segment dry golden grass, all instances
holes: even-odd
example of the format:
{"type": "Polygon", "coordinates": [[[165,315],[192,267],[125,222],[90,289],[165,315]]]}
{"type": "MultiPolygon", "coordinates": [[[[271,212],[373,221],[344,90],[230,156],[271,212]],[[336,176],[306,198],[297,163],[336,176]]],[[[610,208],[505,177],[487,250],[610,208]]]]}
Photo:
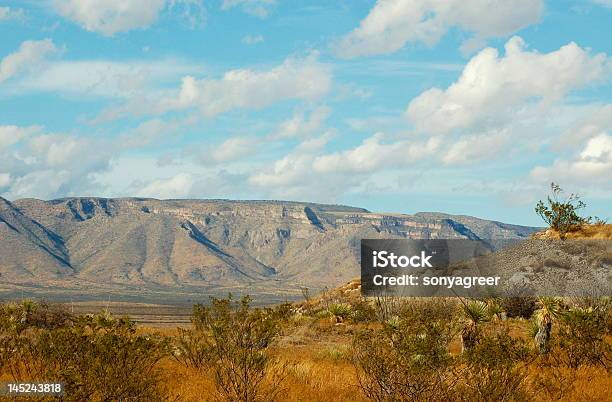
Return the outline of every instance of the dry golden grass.
{"type": "MultiPolygon", "coordinates": [[[[285,401],[366,401],[358,386],[357,371],[350,361],[352,336],[357,330],[364,327],[364,324],[331,324],[328,320],[322,319],[316,321],[300,324],[286,331],[271,351],[281,364],[286,364],[286,375],[280,400],[285,401]]],[[[604,368],[584,367],[576,371],[565,369],[542,367],[535,363],[529,366],[527,384],[531,394],[541,401],[555,400],[544,392],[558,392],[559,400],[572,401],[610,401],[610,391],[612,387],[612,376],[604,368]],[[544,389],[542,383],[537,381],[538,376],[550,379],[549,389],[544,389]]],[[[162,367],[170,374],[167,386],[180,401],[213,401],[215,387],[212,375],[188,368],[171,358],[167,358],[162,363],[162,367]]],[[[519,319],[511,319],[508,323],[511,335],[515,337],[526,337],[528,321],[519,319]]],[[[458,337],[451,345],[450,352],[455,355],[460,352],[460,341],[458,337]]],[[[139,331],[148,332],[159,332],[157,328],[144,328],[139,331]]],[[[174,335],[170,329],[162,329],[165,335],[174,335]]]]}
{"type": "MultiPolygon", "coordinates": [[[[569,232],[565,235],[565,238],[570,239],[612,239],[612,224],[593,224],[591,225],[581,225],[577,230],[569,232]]],[[[548,229],[544,231],[533,234],[533,238],[540,239],[560,239],[561,237],[558,231],[552,229],[548,229]]]]}

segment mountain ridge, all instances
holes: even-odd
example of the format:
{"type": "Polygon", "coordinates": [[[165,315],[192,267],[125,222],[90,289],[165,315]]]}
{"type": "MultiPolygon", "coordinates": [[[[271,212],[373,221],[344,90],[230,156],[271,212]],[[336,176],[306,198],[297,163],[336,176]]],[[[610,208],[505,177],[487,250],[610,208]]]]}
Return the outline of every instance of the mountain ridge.
{"type": "Polygon", "coordinates": [[[338,285],[359,275],[359,239],[366,238],[525,238],[538,229],[471,217],[434,213],[401,214],[372,212],[364,208],[293,201],[197,200],[162,200],[134,197],[126,198],[72,197],[45,201],[31,198],[9,201],[0,198],[0,283],[7,286],[44,287],[57,290],[68,289],[86,292],[95,289],[140,289],[145,292],[163,288],[172,291],[210,292],[222,289],[250,289],[252,293],[270,293],[307,286],[314,288],[338,285]]]}

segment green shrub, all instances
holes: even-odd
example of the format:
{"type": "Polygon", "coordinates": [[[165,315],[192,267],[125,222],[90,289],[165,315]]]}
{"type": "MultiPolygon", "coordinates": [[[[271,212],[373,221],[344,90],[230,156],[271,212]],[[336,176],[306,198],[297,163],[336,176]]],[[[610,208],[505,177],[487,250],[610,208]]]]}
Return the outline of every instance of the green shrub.
{"type": "Polygon", "coordinates": [[[564,314],[559,321],[559,329],[556,346],[561,350],[557,357],[564,360],[565,365],[574,369],[584,365],[593,366],[599,366],[611,368],[610,364],[612,361],[612,348],[605,338],[607,333],[607,323],[609,319],[610,311],[606,309],[596,308],[591,307],[587,308],[572,308],[564,314]]]}
{"type": "Polygon", "coordinates": [[[484,334],[480,337],[479,342],[469,349],[462,356],[466,367],[463,377],[463,382],[459,389],[460,400],[471,401],[512,401],[528,399],[525,383],[527,374],[526,365],[529,355],[529,351],[523,341],[509,336],[505,329],[492,334],[484,334]]]}
{"type": "Polygon", "coordinates": [[[432,301],[408,303],[412,306],[405,308],[403,319],[396,319],[393,324],[383,324],[383,329],[369,329],[356,334],[353,343],[353,361],[358,370],[359,385],[366,397],[378,401],[448,400],[452,394],[455,377],[453,359],[449,352],[449,344],[457,333],[457,325],[444,309],[445,302],[432,301]]]}
{"type": "Polygon", "coordinates": [[[126,319],[116,319],[106,312],[102,314],[77,317],[73,317],[70,326],[59,327],[55,324],[49,325],[49,320],[27,322],[25,327],[5,329],[0,337],[0,362],[3,371],[9,373],[14,381],[21,382],[31,380],[64,383],[65,389],[64,399],[69,401],[150,400],[162,400],[165,396],[165,391],[162,387],[162,378],[158,363],[167,353],[167,343],[163,338],[137,336],[132,323],[126,319]]]}
{"type": "Polygon", "coordinates": [[[586,207],[586,205],[577,194],[570,194],[567,198],[563,199],[559,198],[563,191],[556,183],[551,183],[551,196],[548,196],[546,203],[540,200],[537,204],[535,208],[536,213],[547,223],[549,227],[559,232],[562,238],[568,232],[578,229],[583,224],[590,223],[592,219],[589,217],[582,217],[578,215],[578,211],[586,207]]]}
{"type": "Polygon", "coordinates": [[[279,367],[269,353],[270,346],[279,333],[280,328],[277,318],[271,312],[250,308],[251,298],[243,297],[238,303],[230,297],[226,299],[218,299],[212,298],[210,307],[199,305],[194,306],[192,321],[196,329],[182,331],[177,348],[178,359],[185,363],[213,373],[218,394],[217,399],[232,401],[267,401],[275,399],[281,390],[280,383],[283,376],[282,370],[274,371],[279,367]]]}

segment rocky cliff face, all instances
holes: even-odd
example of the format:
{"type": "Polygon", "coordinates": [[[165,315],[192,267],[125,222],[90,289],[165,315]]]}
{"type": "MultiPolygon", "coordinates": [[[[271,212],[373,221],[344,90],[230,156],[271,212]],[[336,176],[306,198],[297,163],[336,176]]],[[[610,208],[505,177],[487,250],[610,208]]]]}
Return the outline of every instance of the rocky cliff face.
{"type": "Polygon", "coordinates": [[[506,238],[527,237],[534,229],[469,217],[422,213],[411,215],[372,213],[364,209],[343,206],[273,201],[181,200],[75,198],[47,201],[25,199],[12,202],[0,200],[0,282],[17,284],[36,284],[51,279],[56,287],[70,282],[71,286],[123,286],[156,289],[162,287],[177,289],[246,287],[257,293],[258,289],[295,288],[299,285],[314,287],[332,286],[349,280],[359,275],[358,252],[360,238],[506,238]]]}

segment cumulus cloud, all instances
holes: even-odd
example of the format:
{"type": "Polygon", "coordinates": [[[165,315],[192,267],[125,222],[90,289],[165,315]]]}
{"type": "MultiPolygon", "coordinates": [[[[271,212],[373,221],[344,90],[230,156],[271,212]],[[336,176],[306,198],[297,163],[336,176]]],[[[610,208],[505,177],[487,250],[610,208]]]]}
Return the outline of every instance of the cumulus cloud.
{"type": "Polygon", "coordinates": [[[159,13],[165,5],[165,0],[55,0],[54,5],[57,12],[62,16],[73,21],[78,24],[83,28],[89,31],[100,33],[107,36],[111,36],[116,33],[130,30],[138,28],[146,28],[156,21],[159,13]]]}
{"type": "Polygon", "coordinates": [[[419,142],[404,140],[388,142],[381,132],[366,139],[359,146],[338,152],[325,154],[324,148],[333,135],[330,131],[326,134],[303,141],[294,150],[275,162],[271,168],[259,171],[251,175],[248,182],[256,188],[263,189],[269,196],[290,199],[311,199],[315,198],[319,201],[334,201],[340,196],[360,186],[364,180],[386,169],[403,168],[414,165],[427,158],[431,158],[440,146],[440,139],[434,138],[419,142]],[[315,187],[317,194],[312,194],[315,187]]]}
{"type": "Polygon", "coordinates": [[[468,127],[480,123],[486,123],[504,116],[527,101],[535,99],[545,102],[553,102],[559,100],[569,92],[582,87],[602,77],[609,66],[607,56],[603,54],[592,55],[574,43],[566,45],[555,51],[545,54],[525,50],[525,44],[521,38],[513,37],[505,44],[505,56],[500,56],[497,50],[492,48],[485,49],[471,59],[464,69],[459,79],[445,90],[433,88],[424,92],[411,101],[407,109],[407,115],[419,131],[435,133],[445,133],[455,129],[468,127]]]}
{"type": "Polygon", "coordinates": [[[471,163],[485,159],[497,158],[499,151],[508,143],[509,139],[507,130],[493,130],[481,134],[465,136],[460,138],[455,142],[450,144],[449,148],[442,157],[442,161],[448,165],[471,163]]]}
{"type": "Polygon", "coordinates": [[[20,127],[13,125],[9,125],[7,126],[0,126],[0,151],[21,141],[21,140],[34,134],[40,133],[43,129],[39,126],[20,127]]]}
{"type": "Polygon", "coordinates": [[[10,180],[3,186],[2,195],[9,198],[35,197],[40,198],[50,198],[78,193],[92,189],[98,189],[90,175],[106,169],[115,149],[115,145],[109,141],[64,134],[45,133],[42,128],[37,126],[27,127],[4,126],[0,128],[0,172],[9,172],[10,180]]]}
{"type": "Polygon", "coordinates": [[[256,149],[256,143],[252,138],[238,137],[227,139],[214,150],[210,156],[216,162],[225,162],[234,161],[254,153],[256,149]]]}
{"type": "Polygon", "coordinates": [[[58,14],[74,22],[86,30],[107,36],[111,36],[117,33],[138,29],[146,28],[156,22],[160,13],[166,5],[171,9],[183,7],[183,16],[190,26],[197,26],[205,16],[203,5],[200,0],[54,0],[53,5],[58,14]]]}
{"type": "Polygon", "coordinates": [[[129,115],[163,114],[169,111],[193,108],[198,108],[204,116],[209,118],[234,109],[260,109],[281,101],[294,99],[311,100],[317,99],[329,91],[331,84],[331,72],[328,66],[318,61],[316,53],[304,58],[289,58],[279,65],[268,70],[260,71],[249,69],[230,70],[219,79],[209,78],[198,79],[192,76],[184,76],[179,90],[174,93],[142,99],[137,98],[122,106],[104,111],[100,117],[102,119],[111,119],[129,115]]]}
{"type": "Polygon", "coordinates": [[[580,146],[590,139],[601,134],[605,134],[606,130],[612,129],[612,104],[607,104],[595,108],[591,113],[589,113],[584,117],[580,118],[566,130],[551,144],[551,148],[555,151],[559,151],[567,149],[573,149],[580,146]]]}
{"type": "Polygon", "coordinates": [[[422,143],[406,140],[385,142],[384,134],[378,133],[366,139],[357,147],[344,151],[316,157],[313,162],[314,171],[323,173],[332,172],[372,172],[387,167],[399,167],[411,165],[425,158],[431,157],[441,145],[441,141],[437,138],[432,138],[422,143]]]}
{"type": "Polygon", "coordinates": [[[276,4],[276,0],[224,0],[221,6],[222,10],[227,10],[236,7],[240,7],[243,11],[247,13],[258,17],[263,18],[267,17],[269,13],[271,8],[276,4]]]}
{"type": "Polygon", "coordinates": [[[51,39],[43,39],[45,40],[34,41],[30,40],[22,42],[18,50],[4,57],[0,62],[0,83],[1,83],[16,75],[25,71],[33,70],[50,55],[57,52],[58,50],[51,39]]]}
{"type": "Polygon", "coordinates": [[[327,178],[324,181],[322,177],[313,174],[312,165],[317,153],[326,145],[330,138],[330,134],[326,133],[325,135],[304,141],[297,146],[294,150],[274,163],[271,168],[256,172],[249,177],[249,183],[254,186],[259,188],[270,195],[288,199],[298,197],[308,193],[312,195],[312,189],[316,187],[318,192],[328,192],[323,188],[332,186],[327,190],[337,192],[344,186],[338,186],[327,178]]]}
{"type": "Polygon", "coordinates": [[[449,0],[445,1],[427,0],[378,0],[367,16],[356,29],[345,36],[333,46],[337,56],[348,58],[392,53],[402,48],[408,43],[420,42],[430,45],[437,43],[444,34],[454,27],[473,33],[474,37],[467,41],[463,46],[465,50],[472,50],[476,47],[483,44],[486,38],[506,36],[539,21],[543,12],[543,0],[522,0],[509,2],[504,0],[449,0]]]}
{"type": "Polygon", "coordinates": [[[319,106],[312,110],[308,115],[302,111],[294,113],[293,117],[282,122],[277,129],[275,133],[270,136],[270,139],[276,139],[302,137],[307,137],[318,132],[323,126],[332,111],[328,106],[319,106]]]}
{"type": "Polygon", "coordinates": [[[195,161],[203,165],[214,165],[231,162],[238,161],[247,157],[253,154],[257,151],[257,142],[254,138],[244,137],[232,137],[216,145],[212,145],[204,147],[191,147],[185,150],[184,154],[193,157],[195,161]]]}
{"type": "Polygon", "coordinates": [[[537,166],[530,173],[530,178],[537,182],[555,182],[572,183],[580,187],[591,186],[596,186],[601,189],[612,190],[612,182],[610,179],[612,176],[612,136],[606,133],[602,133],[588,140],[580,153],[571,159],[558,159],[550,166],[537,166]]]}
{"type": "Polygon", "coordinates": [[[194,183],[194,179],[189,173],[180,173],[172,177],[152,181],[136,191],[137,195],[141,197],[146,197],[163,199],[182,198],[188,197],[191,193],[194,183]]]}

